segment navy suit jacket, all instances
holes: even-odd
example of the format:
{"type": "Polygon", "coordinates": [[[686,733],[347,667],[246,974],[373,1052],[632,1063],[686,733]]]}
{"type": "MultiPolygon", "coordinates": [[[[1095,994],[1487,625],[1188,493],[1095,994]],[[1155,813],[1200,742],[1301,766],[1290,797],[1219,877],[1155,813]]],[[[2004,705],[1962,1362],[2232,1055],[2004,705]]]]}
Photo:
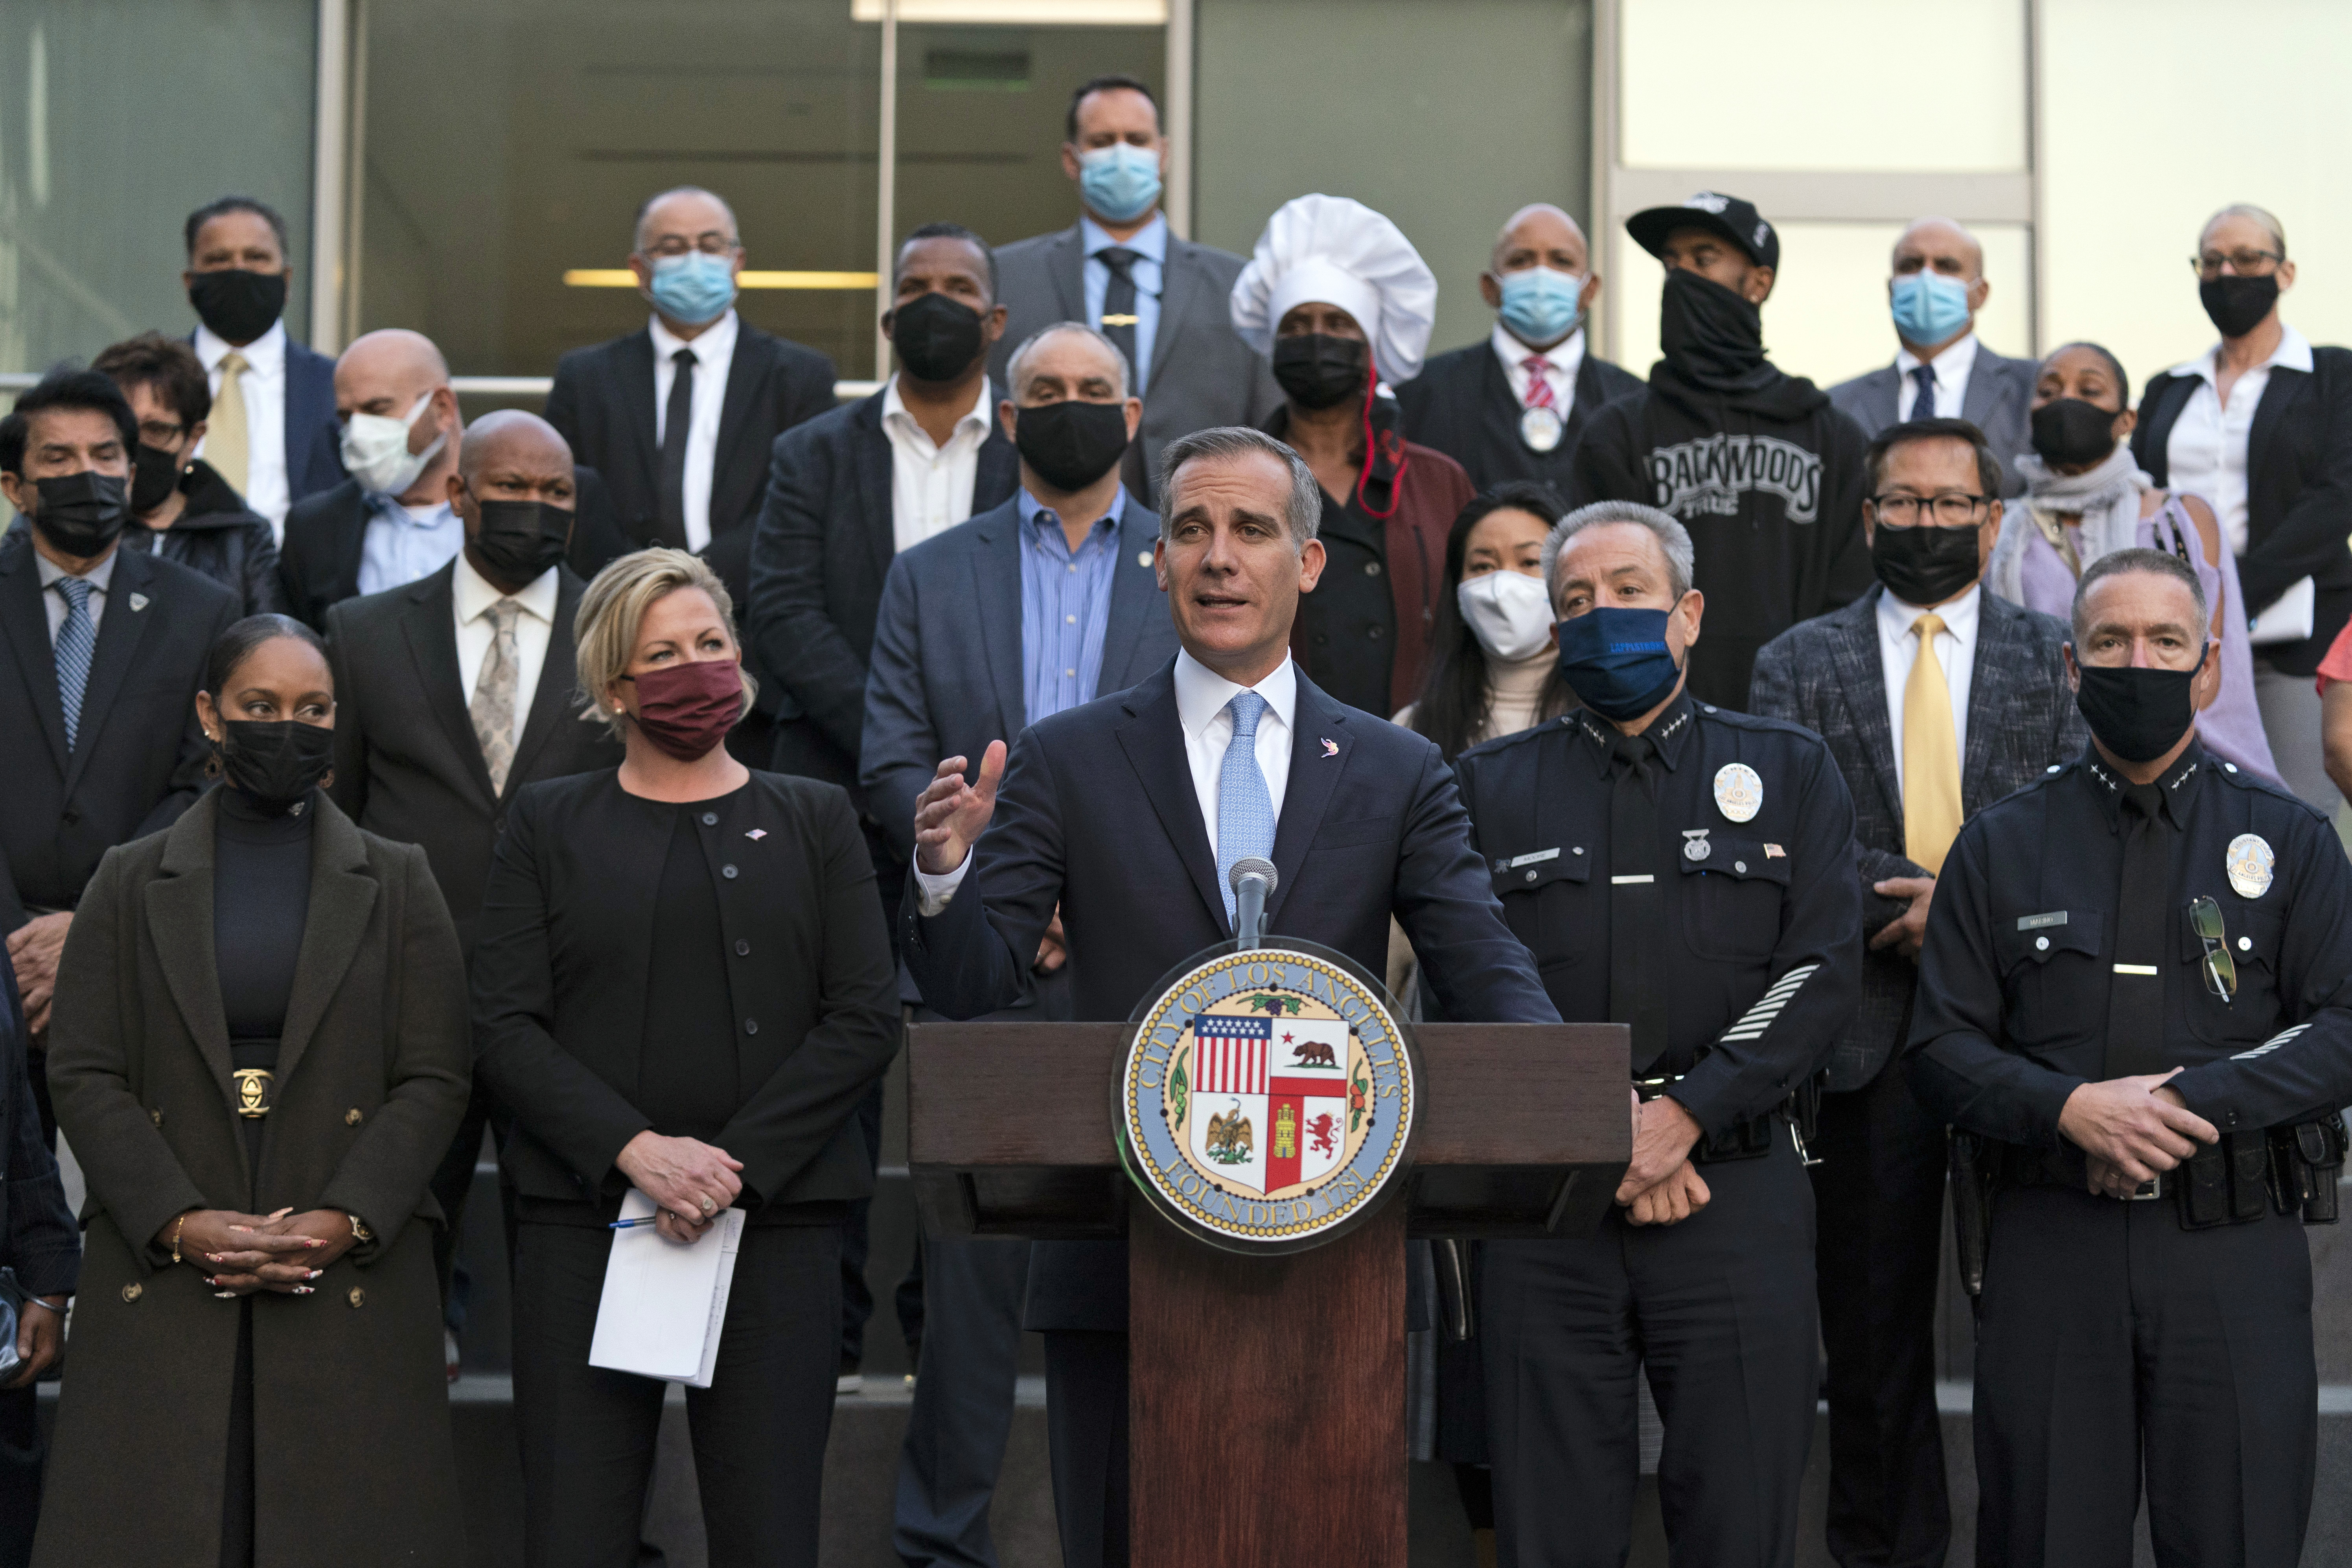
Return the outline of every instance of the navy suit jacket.
{"type": "MultiPolygon", "coordinates": [[[[289,504],[339,485],[348,477],[340,455],[341,425],[337,417],[333,377],[336,360],[294,341],[289,333],[285,352],[284,459],[289,504]]],[[[186,340],[193,347],[195,334],[192,331],[186,340]]]]}
{"type": "MultiPolygon", "coordinates": [[[[929,1005],[950,1018],[971,1018],[1006,1006],[1019,994],[1042,933],[1059,905],[1068,938],[1075,1018],[1120,1021],[1178,963],[1232,935],[1181,731],[1171,660],[1138,687],[1040,721],[1015,739],[992,820],[956,894],[938,917],[921,917],[912,879],[901,906],[902,953],[929,1005]]],[[[1447,1017],[1470,1022],[1558,1022],[1529,954],[1507,926],[1449,768],[1428,740],[1330,699],[1299,673],[1290,770],[1273,853],[1279,877],[1267,912],[1267,932],[1336,948],[1375,974],[1384,972],[1391,915],[1400,921],[1447,1017]]],[[[1040,1243],[1034,1252],[1025,1322],[1030,1329],[1126,1331],[1128,1276],[1124,1242],[1040,1243]]]]}

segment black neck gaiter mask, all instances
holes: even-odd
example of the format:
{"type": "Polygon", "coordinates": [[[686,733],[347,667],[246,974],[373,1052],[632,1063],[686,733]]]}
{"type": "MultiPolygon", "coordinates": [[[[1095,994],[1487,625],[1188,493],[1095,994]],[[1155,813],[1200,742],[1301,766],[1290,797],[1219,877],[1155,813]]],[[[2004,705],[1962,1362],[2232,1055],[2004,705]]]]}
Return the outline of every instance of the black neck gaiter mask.
{"type": "Polygon", "coordinates": [[[1726,394],[1753,392],[1773,384],[1780,373],[1768,362],[1762,344],[1759,307],[1734,290],[1694,272],[1679,268],[1667,271],[1661,304],[1661,346],[1666,361],[1684,380],[1701,388],[1726,394]]]}

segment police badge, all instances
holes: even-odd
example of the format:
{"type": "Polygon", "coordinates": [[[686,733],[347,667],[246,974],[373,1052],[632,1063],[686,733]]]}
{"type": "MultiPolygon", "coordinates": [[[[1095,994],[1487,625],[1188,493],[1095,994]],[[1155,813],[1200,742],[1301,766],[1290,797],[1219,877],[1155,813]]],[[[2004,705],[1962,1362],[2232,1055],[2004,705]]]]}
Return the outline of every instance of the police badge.
{"type": "Polygon", "coordinates": [[[2261,898],[2272,885],[2275,858],[2272,847],[2260,835],[2246,833],[2235,837],[2228,846],[2225,856],[2225,867],[2229,881],[2234,891],[2242,898],[2252,900],[2261,898]]]}
{"type": "Polygon", "coordinates": [[[1714,794],[1719,811],[1731,823],[1747,823],[1756,816],[1762,804],[1763,787],[1759,775],[1746,763],[1733,763],[1725,765],[1717,771],[1713,783],[1714,794]]]}

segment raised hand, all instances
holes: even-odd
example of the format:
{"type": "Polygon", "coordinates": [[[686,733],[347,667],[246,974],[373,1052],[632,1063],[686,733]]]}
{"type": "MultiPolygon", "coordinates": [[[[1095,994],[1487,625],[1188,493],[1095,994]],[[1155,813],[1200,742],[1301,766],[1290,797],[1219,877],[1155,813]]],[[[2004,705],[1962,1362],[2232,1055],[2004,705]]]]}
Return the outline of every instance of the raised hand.
{"type": "Polygon", "coordinates": [[[983,754],[976,781],[967,784],[962,775],[969,759],[961,755],[941,761],[934,778],[919,797],[915,817],[917,865],[924,873],[939,877],[957,869],[991,820],[1008,752],[1004,742],[993,741],[983,754]]]}

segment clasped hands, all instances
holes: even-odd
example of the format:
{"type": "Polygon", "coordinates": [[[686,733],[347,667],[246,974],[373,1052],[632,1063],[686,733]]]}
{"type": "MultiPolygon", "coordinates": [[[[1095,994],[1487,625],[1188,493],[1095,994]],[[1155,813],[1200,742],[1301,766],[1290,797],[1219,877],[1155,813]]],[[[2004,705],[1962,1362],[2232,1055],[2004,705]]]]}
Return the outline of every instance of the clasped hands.
{"type": "Polygon", "coordinates": [[[324,1269],[356,1244],[350,1216],[341,1209],[323,1208],[298,1214],[288,1207],[265,1216],[220,1209],[190,1210],[159,1228],[153,1245],[169,1253],[176,1247],[180,1261],[197,1268],[219,1295],[231,1298],[266,1290],[279,1294],[309,1295],[324,1269]]]}
{"type": "Polygon", "coordinates": [[[744,1165],[723,1150],[691,1138],[662,1136],[648,1129],[633,1137],[614,1161],[619,1169],[656,1204],[656,1232],[672,1242],[692,1244],[709,1232],[721,1212],[731,1206],[743,1189],[739,1174],[744,1165]]]}
{"type": "Polygon", "coordinates": [[[2221,1136],[2212,1124],[2190,1110],[2169,1082],[2182,1068],[2165,1073],[2134,1076],[2080,1085],[2070,1093],[2059,1117],[2059,1131],[2086,1153],[2088,1191],[2117,1199],[2130,1197],[2137,1188],[2193,1155],[2198,1143],[2215,1144],[2221,1136]]]}
{"type": "Polygon", "coordinates": [[[1706,1206],[1712,1194],[1687,1156],[1703,1133],[1699,1124],[1677,1100],[1665,1096],[1645,1102],[1632,1089],[1633,1157],[1613,1200],[1627,1208],[1629,1224],[1668,1226],[1687,1219],[1706,1206]]]}

